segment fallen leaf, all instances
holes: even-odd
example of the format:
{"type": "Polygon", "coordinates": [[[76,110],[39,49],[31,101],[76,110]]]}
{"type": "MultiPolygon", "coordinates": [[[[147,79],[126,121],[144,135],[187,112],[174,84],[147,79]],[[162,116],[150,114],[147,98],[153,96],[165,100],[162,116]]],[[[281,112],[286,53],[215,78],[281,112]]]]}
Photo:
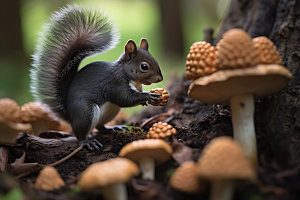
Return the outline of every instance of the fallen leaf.
{"type": "Polygon", "coordinates": [[[1,171],[5,172],[7,168],[8,164],[8,150],[4,147],[0,147],[0,171],[1,171]]]}
{"type": "Polygon", "coordinates": [[[174,137],[171,143],[171,144],[173,151],[172,156],[174,160],[176,160],[179,164],[183,164],[181,163],[192,160],[192,156],[193,152],[191,148],[187,146],[180,142],[178,142],[174,137]]]}
{"type": "Polygon", "coordinates": [[[24,163],[26,155],[25,151],[22,156],[9,165],[8,171],[12,174],[16,176],[23,176],[29,174],[42,168],[43,166],[37,163],[24,163]]]}

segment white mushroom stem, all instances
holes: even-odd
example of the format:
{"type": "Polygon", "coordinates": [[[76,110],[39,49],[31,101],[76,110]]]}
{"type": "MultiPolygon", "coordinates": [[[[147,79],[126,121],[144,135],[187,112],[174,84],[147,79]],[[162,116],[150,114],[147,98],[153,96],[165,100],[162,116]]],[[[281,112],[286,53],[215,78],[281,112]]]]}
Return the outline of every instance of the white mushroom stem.
{"type": "Polygon", "coordinates": [[[210,200],[232,200],[232,199],[234,188],[233,182],[230,180],[216,180],[212,182],[212,183],[211,191],[210,200]]]}
{"type": "Polygon", "coordinates": [[[246,156],[255,164],[257,164],[257,150],[255,130],[254,121],[254,98],[252,94],[243,94],[245,95],[240,95],[232,97],[230,100],[231,109],[232,113],[232,119],[234,138],[241,146],[246,156]]]}
{"type": "Polygon", "coordinates": [[[155,162],[153,158],[149,157],[145,157],[139,160],[140,169],[142,174],[142,178],[145,180],[154,180],[155,176],[155,162]]]}
{"type": "Polygon", "coordinates": [[[125,183],[117,183],[115,184],[114,184],[102,187],[102,192],[105,199],[106,200],[127,200],[127,191],[125,183]]]}

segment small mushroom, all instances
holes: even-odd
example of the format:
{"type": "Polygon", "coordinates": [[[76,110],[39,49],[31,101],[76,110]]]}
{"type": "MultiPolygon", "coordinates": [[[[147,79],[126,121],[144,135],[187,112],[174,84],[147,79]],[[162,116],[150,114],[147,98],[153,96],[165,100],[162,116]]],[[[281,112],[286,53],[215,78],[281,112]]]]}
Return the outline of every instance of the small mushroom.
{"type": "Polygon", "coordinates": [[[136,162],[139,163],[139,164],[143,179],[154,180],[155,174],[155,165],[159,165],[167,161],[171,158],[172,150],[169,144],[162,140],[156,139],[146,139],[144,140],[137,140],[127,144],[123,147],[119,153],[119,157],[124,157],[136,162]]]}
{"type": "Polygon", "coordinates": [[[255,48],[258,50],[260,59],[259,63],[264,64],[276,64],[280,65],[282,64],[282,60],[275,46],[271,40],[264,36],[260,36],[252,39],[252,42],[255,48]]]}
{"type": "Polygon", "coordinates": [[[157,103],[154,103],[149,101],[148,103],[154,106],[165,106],[167,104],[169,97],[168,92],[162,88],[158,88],[151,90],[150,93],[155,93],[161,95],[160,98],[164,99],[160,101],[157,101],[157,103]]]}
{"type": "Polygon", "coordinates": [[[217,62],[216,55],[216,48],[209,43],[205,42],[206,41],[202,41],[200,42],[195,42],[190,48],[189,54],[187,55],[186,66],[186,75],[187,79],[191,80],[194,79],[211,74],[216,71],[216,66],[217,62]]]}
{"type": "Polygon", "coordinates": [[[87,191],[95,189],[101,188],[105,199],[110,200],[127,200],[127,192],[125,183],[133,176],[138,176],[139,170],[135,163],[127,159],[123,158],[114,158],[101,162],[95,163],[91,165],[81,174],[78,184],[82,189],[87,191]]]}
{"type": "Polygon", "coordinates": [[[57,129],[60,125],[60,124],[59,120],[55,118],[54,114],[51,112],[49,107],[45,104],[38,102],[31,102],[24,104],[21,108],[21,114],[23,122],[30,123],[31,123],[33,131],[33,134],[38,136],[41,132],[48,130],[57,130],[57,129]]]}
{"type": "Polygon", "coordinates": [[[177,132],[175,128],[173,128],[173,126],[167,123],[160,122],[156,122],[158,123],[153,124],[151,128],[149,130],[147,134],[147,138],[150,139],[162,139],[168,142],[168,139],[176,134],[177,132]]]}
{"type": "Polygon", "coordinates": [[[204,149],[202,153],[198,160],[197,169],[197,173],[199,177],[210,181],[212,186],[211,191],[210,200],[231,200],[232,198],[234,188],[234,184],[233,180],[238,179],[253,181],[255,181],[256,177],[254,170],[248,160],[245,156],[240,146],[229,137],[224,136],[213,139],[204,149]]]}
{"type": "Polygon", "coordinates": [[[54,167],[47,166],[41,170],[37,178],[35,185],[34,184],[35,189],[47,191],[53,191],[59,189],[65,185],[65,184],[61,177],[57,171],[54,167]]]}
{"type": "Polygon", "coordinates": [[[16,138],[18,133],[25,132],[31,132],[31,126],[30,124],[20,123],[21,120],[20,115],[20,108],[17,103],[13,100],[12,99],[4,98],[5,99],[0,99],[0,133],[1,131],[0,138],[0,143],[5,144],[12,144],[16,142],[16,138]]]}
{"type": "MultiPolygon", "coordinates": [[[[208,104],[230,104],[232,113],[232,120],[234,136],[235,140],[240,143],[245,153],[256,165],[257,161],[257,152],[254,122],[254,98],[270,95],[279,91],[285,87],[291,78],[291,74],[285,67],[274,64],[260,64],[255,66],[251,66],[258,62],[249,60],[253,60],[253,55],[249,56],[242,54],[245,56],[240,55],[241,61],[236,60],[238,55],[235,55],[233,60],[228,58],[227,60],[221,56],[219,63],[223,63],[218,71],[208,76],[198,78],[190,85],[188,93],[190,97],[208,104]],[[236,67],[232,65],[236,63],[236,67]]],[[[242,40],[240,36],[235,38],[229,34],[230,42],[226,42],[227,33],[226,32],[222,43],[219,48],[219,54],[223,56],[228,55],[222,49],[223,45],[229,50],[228,44],[238,43],[240,42],[235,40],[242,40]]],[[[249,43],[249,37],[245,42],[249,43]]]]}
{"type": "Polygon", "coordinates": [[[186,193],[192,194],[197,193],[204,190],[206,186],[205,182],[201,180],[198,176],[196,163],[192,161],[187,161],[180,165],[176,170],[170,179],[169,183],[171,187],[179,191],[186,193]]]}

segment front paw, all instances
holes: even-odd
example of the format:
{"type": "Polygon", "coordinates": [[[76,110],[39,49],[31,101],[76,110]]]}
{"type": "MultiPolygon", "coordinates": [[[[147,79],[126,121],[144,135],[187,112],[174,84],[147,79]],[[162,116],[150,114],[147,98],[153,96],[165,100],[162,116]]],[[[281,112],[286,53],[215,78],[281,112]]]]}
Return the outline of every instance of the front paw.
{"type": "Polygon", "coordinates": [[[161,97],[160,99],[161,95],[160,94],[152,93],[148,93],[149,97],[148,95],[147,101],[148,101],[154,104],[157,104],[158,102],[163,100],[161,97]]]}

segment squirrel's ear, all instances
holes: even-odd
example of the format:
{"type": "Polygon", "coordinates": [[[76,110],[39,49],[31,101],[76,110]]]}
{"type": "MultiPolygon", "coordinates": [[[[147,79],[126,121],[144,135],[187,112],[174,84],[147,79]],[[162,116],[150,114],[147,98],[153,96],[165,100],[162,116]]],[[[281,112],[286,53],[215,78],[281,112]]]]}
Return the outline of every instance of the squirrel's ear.
{"type": "Polygon", "coordinates": [[[144,50],[148,51],[149,45],[147,39],[143,38],[142,37],[140,44],[140,48],[144,49],[144,50]]]}
{"type": "Polygon", "coordinates": [[[129,59],[132,59],[132,55],[135,55],[137,52],[137,48],[135,42],[133,40],[129,40],[125,46],[125,53],[127,57],[128,55],[129,59]]]}

